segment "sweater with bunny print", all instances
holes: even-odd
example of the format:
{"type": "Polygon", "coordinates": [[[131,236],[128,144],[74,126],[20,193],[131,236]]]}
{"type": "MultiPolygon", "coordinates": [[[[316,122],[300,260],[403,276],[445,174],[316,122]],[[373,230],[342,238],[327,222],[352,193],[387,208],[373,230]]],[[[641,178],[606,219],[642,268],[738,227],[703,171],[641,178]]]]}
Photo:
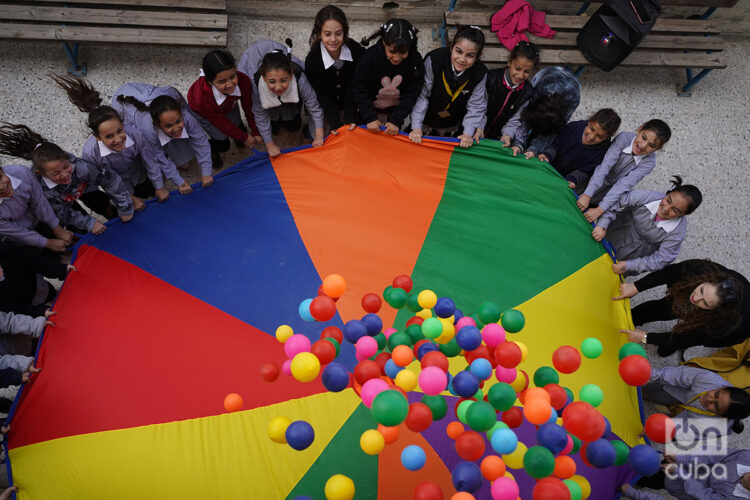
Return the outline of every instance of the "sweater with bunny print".
{"type": "Polygon", "coordinates": [[[424,81],[424,67],[421,55],[417,52],[402,60],[400,64],[394,65],[388,60],[382,41],[378,41],[376,45],[368,49],[358,62],[354,74],[352,91],[361,115],[366,124],[378,119],[378,113],[387,113],[389,121],[400,128],[411,112],[419,96],[424,81]]]}

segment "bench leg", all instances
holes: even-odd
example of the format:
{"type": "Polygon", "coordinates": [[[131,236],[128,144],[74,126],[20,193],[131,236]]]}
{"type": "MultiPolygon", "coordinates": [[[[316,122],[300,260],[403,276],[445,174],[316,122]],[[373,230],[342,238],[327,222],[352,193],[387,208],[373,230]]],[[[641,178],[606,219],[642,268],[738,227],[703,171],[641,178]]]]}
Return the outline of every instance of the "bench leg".
{"type": "Polygon", "coordinates": [[[699,18],[699,19],[704,20],[708,19],[716,10],[718,8],[714,7],[709,7],[699,18]]]}
{"type": "Polygon", "coordinates": [[[577,12],[576,15],[580,16],[580,15],[584,14],[586,10],[587,10],[591,3],[592,2],[583,2],[583,3],[577,12]]]}
{"type": "MultiPolygon", "coordinates": [[[[440,37],[441,43],[443,47],[447,47],[449,44],[447,37],[447,24],[444,16],[443,21],[438,31],[438,36],[440,37]]],[[[454,10],[457,2],[457,0],[451,0],[449,6],[447,10],[449,12],[454,10]]]]}
{"type": "Polygon", "coordinates": [[[72,47],[66,42],[62,42],[62,46],[65,53],[69,60],[70,64],[68,67],[68,71],[71,75],[81,77],[85,77],[87,73],[87,68],[86,64],[81,65],[78,61],[78,43],[74,43],[72,47]]]}
{"type": "Polygon", "coordinates": [[[694,75],[691,68],[687,68],[686,71],[687,82],[682,88],[678,88],[677,92],[679,96],[684,97],[690,97],[691,93],[690,92],[695,85],[712,71],[712,69],[704,69],[700,71],[697,75],[694,75]]]}

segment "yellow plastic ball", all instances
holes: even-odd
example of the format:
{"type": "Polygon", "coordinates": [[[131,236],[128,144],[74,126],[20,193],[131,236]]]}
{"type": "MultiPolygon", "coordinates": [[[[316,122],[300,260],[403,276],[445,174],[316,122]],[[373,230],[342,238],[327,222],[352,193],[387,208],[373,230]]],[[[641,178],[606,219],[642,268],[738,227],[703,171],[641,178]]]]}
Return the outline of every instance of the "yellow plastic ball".
{"type": "Polygon", "coordinates": [[[301,382],[311,382],[316,378],[320,371],[320,361],[315,355],[310,352],[300,352],[293,357],[291,364],[291,373],[295,379],[301,382]]]}
{"type": "Polygon", "coordinates": [[[527,358],[528,354],[528,350],[527,346],[523,343],[519,341],[512,341],[517,344],[520,349],[522,353],[522,357],[521,362],[524,362],[527,358]]]}
{"type": "Polygon", "coordinates": [[[414,390],[417,384],[418,380],[418,376],[413,372],[407,369],[399,371],[394,380],[397,386],[407,392],[414,390]]]}
{"type": "Polygon", "coordinates": [[[422,318],[423,319],[431,318],[433,315],[432,316],[432,311],[429,309],[422,309],[422,310],[414,314],[417,316],[422,318]]]}
{"type": "Polygon", "coordinates": [[[511,472],[506,470],[504,476],[509,478],[515,480],[515,478],[511,472]]]}
{"type": "Polygon", "coordinates": [[[437,299],[437,295],[433,291],[429,290],[422,290],[418,295],[418,304],[424,309],[432,309],[436,305],[437,299]]]}
{"type": "Polygon", "coordinates": [[[502,455],[502,458],[508,468],[517,469],[523,469],[523,459],[525,454],[528,449],[525,443],[519,442],[515,450],[511,453],[506,455],[502,455]]]}
{"type": "Polygon", "coordinates": [[[522,391],[526,385],[526,378],[522,372],[518,369],[516,379],[510,383],[511,387],[518,393],[522,391]]]}
{"type": "Polygon", "coordinates": [[[272,418],[267,427],[267,434],[272,441],[281,444],[286,444],[286,439],[285,434],[288,427],[292,422],[289,418],[282,416],[272,418]]]}
{"type": "Polygon", "coordinates": [[[352,500],[355,493],[355,486],[353,481],[347,476],[341,474],[337,474],[330,477],[327,481],[324,489],[327,500],[352,500]]]}
{"type": "Polygon", "coordinates": [[[443,334],[448,333],[451,338],[452,339],[456,332],[455,330],[455,326],[452,321],[452,320],[444,318],[439,318],[443,326],[443,334]]]}
{"type": "Polygon", "coordinates": [[[574,481],[578,484],[582,491],[582,500],[586,500],[590,496],[591,492],[591,487],[587,479],[579,475],[573,475],[570,479],[574,481]]]}
{"type": "Polygon", "coordinates": [[[284,343],[294,334],[292,327],[288,325],[281,325],[276,329],[275,336],[279,342],[284,343]]]}
{"type": "Polygon", "coordinates": [[[376,455],[381,452],[385,445],[385,441],[383,435],[375,429],[371,429],[366,431],[361,435],[360,442],[361,449],[368,455],[376,455]]]}

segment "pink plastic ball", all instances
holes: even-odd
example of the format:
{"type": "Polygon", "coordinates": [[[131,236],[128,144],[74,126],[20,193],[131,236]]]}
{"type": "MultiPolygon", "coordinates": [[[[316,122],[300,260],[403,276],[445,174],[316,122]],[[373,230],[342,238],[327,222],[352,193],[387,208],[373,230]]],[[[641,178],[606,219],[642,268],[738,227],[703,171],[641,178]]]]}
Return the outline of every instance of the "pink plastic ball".
{"type": "Polygon", "coordinates": [[[390,335],[398,331],[394,328],[389,328],[383,331],[383,333],[387,340],[390,336],[390,335]]]}
{"type": "Polygon", "coordinates": [[[492,482],[491,490],[492,500],[515,500],[519,497],[520,491],[517,483],[509,477],[503,476],[492,482]]]}
{"type": "Polygon", "coordinates": [[[496,368],[495,373],[498,381],[501,382],[511,383],[515,380],[517,376],[517,372],[516,368],[505,368],[499,365],[496,368]]]}
{"type": "Polygon", "coordinates": [[[376,339],[372,337],[368,336],[362,336],[356,343],[356,351],[359,359],[360,355],[364,359],[368,358],[372,356],[377,352],[378,346],[376,339]]]}
{"type": "Polygon", "coordinates": [[[560,451],[560,455],[568,455],[572,450],[574,446],[574,442],[571,436],[569,434],[568,437],[568,442],[564,449],[560,451]]]}
{"type": "Polygon", "coordinates": [[[445,372],[436,366],[426,366],[420,373],[418,379],[419,386],[425,394],[432,395],[438,395],[447,387],[447,376],[445,372]]]}
{"type": "Polygon", "coordinates": [[[388,383],[379,378],[372,378],[374,379],[367,380],[361,389],[361,395],[363,403],[366,407],[370,408],[375,397],[380,393],[390,388],[389,387],[388,383]]]}
{"type": "Polygon", "coordinates": [[[464,316],[458,320],[455,325],[455,330],[458,331],[465,326],[469,325],[470,326],[476,326],[476,324],[473,318],[466,316],[464,316]]]}
{"type": "Polygon", "coordinates": [[[291,375],[291,365],[292,361],[290,360],[286,360],[282,365],[282,372],[286,375],[292,376],[291,375]]]}
{"type": "Polygon", "coordinates": [[[506,340],[506,333],[502,326],[496,323],[490,323],[485,326],[482,330],[482,337],[485,344],[490,348],[495,347],[506,340]]]}
{"type": "Polygon", "coordinates": [[[305,336],[301,334],[295,334],[288,338],[286,343],[284,345],[284,349],[286,354],[289,359],[294,358],[298,353],[303,352],[309,352],[311,349],[311,341],[305,336]]]}

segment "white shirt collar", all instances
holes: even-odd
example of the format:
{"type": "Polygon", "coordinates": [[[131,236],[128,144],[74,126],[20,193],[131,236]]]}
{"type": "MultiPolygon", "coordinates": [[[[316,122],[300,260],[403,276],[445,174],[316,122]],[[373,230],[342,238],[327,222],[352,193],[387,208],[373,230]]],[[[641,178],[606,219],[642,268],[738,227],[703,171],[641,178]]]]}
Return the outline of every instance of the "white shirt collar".
{"type": "Polygon", "coordinates": [[[451,62],[451,68],[455,76],[458,77],[462,75],[466,70],[460,72],[456,72],[455,68],[453,66],[451,62]]]}
{"type": "MultiPolygon", "coordinates": [[[[223,102],[229,97],[223,93],[216,88],[212,83],[211,85],[211,89],[217,105],[221,106],[223,102]]],[[[231,95],[234,96],[241,96],[239,85],[237,85],[231,95]]]]}
{"type": "MultiPolygon", "coordinates": [[[[48,188],[52,189],[58,185],[59,184],[55,182],[46,177],[42,177],[43,182],[47,185],[48,188]]],[[[70,162],[71,166],[71,175],[75,170],[75,164],[74,162],[70,162]]]]}
{"type": "MultiPolygon", "coordinates": [[[[108,155],[117,151],[112,150],[106,146],[104,144],[102,141],[97,140],[100,156],[104,157],[108,155]]],[[[126,134],[126,139],[125,148],[128,148],[134,145],[134,142],[130,136],[126,134]]]]}
{"type": "Polygon", "coordinates": [[[515,89],[521,85],[519,84],[516,85],[512,84],[512,83],[507,76],[507,69],[503,74],[503,79],[506,86],[512,89],[515,89]]]}
{"type": "Polygon", "coordinates": [[[735,489],[733,493],[733,496],[741,498],[750,499],[750,491],[743,487],[741,483],[738,483],[735,487],[735,489]]]}
{"type": "Polygon", "coordinates": [[[622,152],[626,153],[627,154],[633,154],[633,158],[636,165],[640,165],[639,164],[643,159],[645,155],[634,155],[632,152],[633,145],[635,141],[636,138],[634,138],[630,145],[623,149],[622,152]]]}
{"type": "MultiPolygon", "coordinates": [[[[163,129],[157,127],[156,129],[157,133],[161,146],[163,146],[170,142],[173,139],[161,130],[163,129]]],[[[184,139],[189,137],[186,127],[183,127],[180,139],[184,139]]]]}
{"type": "MultiPolygon", "coordinates": [[[[337,61],[332,58],[327,50],[321,41],[320,48],[321,46],[321,52],[324,69],[327,69],[337,61]]],[[[341,48],[339,60],[348,61],[352,62],[353,60],[349,47],[344,43],[341,48]]]]}
{"type": "MultiPolygon", "coordinates": [[[[656,222],[656,226],[662,228],[666,232],[672,232],[679,224],[682,218],[683,217],[677,217],[672,219],[667,220],[663,220],[656,222]]],[[[653,216],[652,219],[654,219],[657,213],[659,205],[662,200],[656,200],[645,205],[645,206],[653,216]]]]}
{"type": "MultiPolygon", "coordinates": [[[[6,174],[10,181],[13,189],[15,193],[15,191],[20,184],[22,184],[22,180],[16,177],[11,175],[6,173],[6,174]]],[[[0,204],[5,200],[10,198],[0,198],[0,204]]]]}

